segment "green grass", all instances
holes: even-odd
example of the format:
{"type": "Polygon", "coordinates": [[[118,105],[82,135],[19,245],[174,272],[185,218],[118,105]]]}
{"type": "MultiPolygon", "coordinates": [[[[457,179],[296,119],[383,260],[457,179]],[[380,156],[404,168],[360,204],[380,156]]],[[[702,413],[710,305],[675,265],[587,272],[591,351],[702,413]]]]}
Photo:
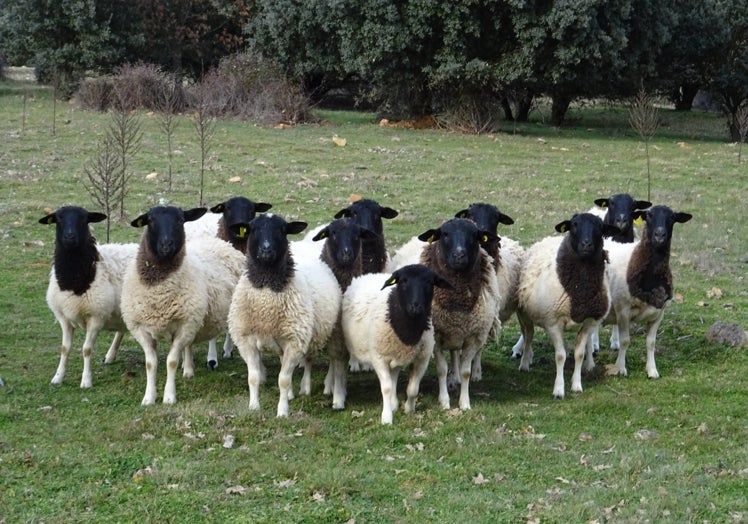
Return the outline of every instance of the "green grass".
{"type": "MultiPolygon", "coordinates": [[[[748,253],[747,164],[737,163],[737,147],[725,142],[724,118],[710,114],[661,111],[662,125],[651,143],[652,200],[695,215],[690,223],[676,225],[673,255],[677,300],[670,305],[658,335],[658,381],[645,378],[643,333],[633,333],[627,378],[605,376],[603,367],[616,357],[602,350],[595,373],[582,379],[586,392],[558,401],[551,399],[554,370],[551,347],[543,333],[537,335],[536,361],[530,373],[520,373],[508,354],[518,334],[516,320],[505,324],[500,343],[484,351],[484,381],[471,385],[472,411],[439,410],[434,367],[425,374],[415,416],[396,413],[393,427],[380,426],[381,397],[374,374],[351,374],[347,410],[335,413],[321,390],[326,361],[322,355],[315,367],[312,397],[291,400],[291,417],[275,419],[277,360],[268,359],[270,380],[261,390],[261,413],[249,413],[245,365],[238,355],[210,373],[204,366],[205,349],[200,347],[195,379],[177,381],[178,404],[140,407],[145,381],[142,350],[128,335],[114,365],[100,364],[112,335],[101,334],[94,356],[94,388],[80,390],[82,332],[77,332],[63,386],[49,385],[58,361],[60,333],[44,301],[55,231],[36,222],[50,209],[71,203],[93,208],[83,184],[83,166],[91,159],[110,118],[60,103],[53,136],[49,92],[30,87],[25,124],[22,111],[23,83],[0,83],[0,314],[0,373],[6,384],[0,391],[0,522],[568,522],[744,522],[748,516],[748,433],[744,371],[748,366],[747,349],[708,344],[703,337],[713,321],[745,323],[748,253]]],[[[468,136],[440,130],[416,131],[377,126],[372,114],[320,111],[321,123],[278,130],[241,122],[219,122],[208,163],[205,192],[209,205],[238,194],[274,204],[274,212],[315,225],[328,219],[358,193],[400,210],[400,216],[384,225],[390,247],[430,228],[474,201],[491,201],[517,221],[501,233],[529,246],[574,212],[588,210],[594,199],[624,190],[646,199],[646,162],[642,144],[628,127],[626,109],[604,105],[573,108],[569,128],[552,128],[542,124],[542,110],[528,124],[505,123],[502,132],[488,136],[468,136]],[[332,144],[334,134],[348,141],[344,148],[332,144]]],[[[166,144],[153,115],[143,114],[143,148],[133,160],[133,181],[126,208],[130,219],[163,199],[183,207],[197,206],[198,144],[189,116],[182,117],[177,131],[175,191],[165,193],[166,144]]],[[[113,241],[136,241],[141,232],[117,220],[112,226],[113,241]]]]}

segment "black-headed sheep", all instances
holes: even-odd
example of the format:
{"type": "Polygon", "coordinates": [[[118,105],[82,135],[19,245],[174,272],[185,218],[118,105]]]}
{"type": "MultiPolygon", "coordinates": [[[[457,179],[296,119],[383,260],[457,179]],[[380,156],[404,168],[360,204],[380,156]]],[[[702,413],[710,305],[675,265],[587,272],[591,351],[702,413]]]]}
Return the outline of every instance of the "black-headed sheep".
{"type": "MultiPolygon", "coordinates": [[[[599,217],[588,213],[582,213],[560,223],[555,228],[566,235],[548,237],[534,244],[528,249],[520,278],[518,294],[518,311],[524,344],[520,369],[527,371],[532,361],[533,354],[531,346],[535,324],[545,329],[555,349],[556,375],[552,396],[564,399],[565,389],[563,369],[566,358],[563,336],[566,329],[578,330],[574,346],[575,367],[572,377],[571,392],[582,392],[581,371],[586,352],[588,338],[593,329],[601,323],[610,309],[610,291],[606,276],[607,256],[603,248],[603,237],[615,234],[618,230],[615,226],[605,225],[599,217]]],[[[590,353],[586,369],[594,367],[590,353]]]]}
{"type": "Polygon", "coordinates": [[[115,336],[105,358],[105,363],[113,363],[126,327],[121,315],[120,302],[123,275],[128,262],[136,256],[138,244],[97,244],[88,224],[106,220],[106,215],[75,206],[64,206],[40,219],[41,224],[56,224],[54,260],[46,296],[47,304],[62,328],[62,339],[60,360],[51,384],[62,384],[75,327],[87,330],[82,349],[84,363],[80,388],[92,387],[91,355],[100,330],[116,331],[115,336]]]}
{"type": "MultiPolygon", "coordinates": [[[[289,413],[289,399],[294,397],[291,388],[292,373],[297,366],[326,344],[338,319],[342,292],[336,279],[329,267],[318,258],[309,257],[296,261],[291,252],[287,235],[300,233],[306,226],[306,222],[288,222],[276,215],[260,215],[247,224],[238,227],[239,234],[248,236],[248,247],[244,271],[234,291],[229,314],[229,331],[247,365],[250,398],[249,410],[259,410],[259,387],[261,380],[260,352],[276,353],[281,355],[281,367],[278,379],[280,394],[277,410],[277,417],[287,417],[289,413]]],[[[300,387],[302,394],[308,394],[311,388],[305,376],[300,387]]]]}
{"type": "Polygon", "coordinates": [[[180,357],[184,358],[184,377],[193,377],[192,345],[197,342],[210,340],[226,330],[228,312],[232,293],[243,268],[244,256],[228,243],[217,238],[204,237],[185,242],[184,222],[198,219],[207,211],[203,208],[185,210],[171,206],[156,206],[130,223],[135,227],[146,227],[141,240],[136,259],[128,266],[123,283],[122,302],[122,315],[129,330],[143,348],[146,365],[146,390],[142,402],[145,407],[156,402],[157,340],[167,340],[170,346],[166,361],[167,375],[163,398],[163,404],[173,404],[176,400],[175,376],[180,357]]]}
{"type": "Polygon", "coordinates": [[[451,289],[450,283],[430,269],[422,265],[409,265],[395,271],[391,276],[385,273],[371,273],[355,278],[343,296],[341,319],[346,345],[359,362],[371,365],[378,377],[383,401],[381,424],[392,424],[394,411],[398,411],[398,403],[396,390],[399,373],[405,366],[410,366],[405,413],[413,413],[421,381],[433,353],[434,345],[434,331],[431,320],[432,302],[435,287],[451,289]]]}
{"type": "Polygon", "coordinates": [[[674,223],[685,223],[691,219],[693,215],[682,212],[675,212],[667,206],[655,206],[647,210],[635,212],[637,217],[643,219],[645,223],[641,240],[636,243],[608,245],[610,264],[609,272],[612,301],[612,308],[605,322],[617,324],[620,341],[620,347],[616,362],[618,374],[627,375],[626,354],[630,341],[630,322],[640,322],[646,324],[646,369],[648,377],[653,379],[660,378],[655,363],[655,346],[657,331],[664,315],[665,307],[673,295],[673,280],[670,265],[670,250],[674,223]]]}

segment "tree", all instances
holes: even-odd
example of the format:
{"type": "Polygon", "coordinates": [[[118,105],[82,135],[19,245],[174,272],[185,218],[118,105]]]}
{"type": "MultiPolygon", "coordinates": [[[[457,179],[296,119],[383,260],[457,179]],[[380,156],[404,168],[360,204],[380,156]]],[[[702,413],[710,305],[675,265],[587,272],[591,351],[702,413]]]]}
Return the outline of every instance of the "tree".
{"type": "Polygon", "coordinates": [[[724,10],[724,2],[717,0],[681,0],[673,3],[675,22],[671,39],[658,52],[656,89],[672,101],[676,110],[682,111],[691,110],[693,100],[698,90],[706,87],[723,58],[721,54],[729,38],[730,30],[725,21],[728,17],[724,10]]]}

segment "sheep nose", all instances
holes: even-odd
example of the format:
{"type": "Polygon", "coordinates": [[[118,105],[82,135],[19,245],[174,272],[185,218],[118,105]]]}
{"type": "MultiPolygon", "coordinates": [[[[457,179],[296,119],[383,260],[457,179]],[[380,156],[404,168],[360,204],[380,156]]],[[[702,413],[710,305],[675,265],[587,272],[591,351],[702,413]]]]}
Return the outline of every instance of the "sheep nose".
{"type": "Polygon", "coordinates": [[[653,242],[661,245],[665,243],[667,239],[667,233],[664,227],[659,227],[654,229],[652,237],[653,242]]]}
{"type": "Polygon", "coordinates": [[[420,315],[423,311],[423,307],[421,303],[419,302],[411,302],[408,306],[408,313],[412,316],[420,315]]]}
{"type": "Polygon", "coordinates": [[[620,229],[623,232],[627,231],[629,227],[629,222],[625,216],[621,215],[616,218],[614,222],[614,225],[620,229]]]}

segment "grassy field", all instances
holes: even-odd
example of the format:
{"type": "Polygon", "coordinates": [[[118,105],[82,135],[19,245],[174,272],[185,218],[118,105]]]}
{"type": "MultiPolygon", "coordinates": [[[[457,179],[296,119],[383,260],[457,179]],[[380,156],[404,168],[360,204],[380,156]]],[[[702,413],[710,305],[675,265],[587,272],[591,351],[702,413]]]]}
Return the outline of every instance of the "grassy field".
{"type": "MultiPolygon", "coordinates": [[[[111,117],[79,110],[72,104],[58,103],[54,127],[49,93],[18,82],[0,82],[0,302],[3,326],[0,334],[0,522],[706,522],[723,523],[748,521],[748,429],[746,381],[748,350],[707,343],[704,334],[715,321],[744,323],[748,306],[748,203],[748,163],[738,163],[738,146],[726,142],[725,119],[714,114],[660,111],[661,125],[651,144],[651,201],[694,214],[692,222],[676,225],[672,259],[677,298],[669,307],[658,336],[659,381],[646,379],[642,331],[633,332],[627,378],[605,375],[605,364],[615,362],[615,354],[603,349],[595,372],[583,378],[584,392],[553,401],[553,351],[544,334],[536,335],[536,362],[529,373],[520,373],[508,353],[519,332],[516,320],[506,323],[499,343],[484,351],[483,381],[471,385],[472,411],[440,410],[434,368],[426,372],[415,416],[397,412],[393,427],[380,426],[381,396],[374,374],[351,375],[347,410],[334,413],[321,388],[327,361],[321,356],[315,368],[312,397],[293,399],[289,419],[275,419],[277,360],[269,360],[269,381],[261,390],[262,412],[249,413],[245,365],[238,355],[211,372],[204,366],[205,348],[199,348],[196,377],[177,380],[178,404],[140,407],[145,384],[142,350],[128,335],[114,365],[101,364],[112,335],[101,334],[94,356],[94,388],[80,390],[82,333],[77,331],[63,386],[49,385],[59,358],[60,331],[44,300],[54,243],[54,228],[36,223],[50,209],[73,203],[94,209],[85,186],[84,166],[91,161],[111,117]]],[[[273,212],[315,225],[330,219],[356,193],[399,210],[401,215],[384,225],[389,246],[394,247],[476,201],[493,202],[516,221],[500,232],[527,245],[553,232],[553,225],[591,207],[593,199],[624,191],[647,200],[647,176],[643,142],[628,128],[626,108],[603,105],[572,108],[570,126],[560,129],[544,125],[542,110],[527,124],[506,123],[501,133],[473,137],[439,130],[413,130],[376,125],[371,114],[320,111],[320,124],[266,129],[238,121],[218,122],[207,165],[205,200],[212,205],[237,194],[274,204],[273,212]]],[[[132,160],[132,181],[125,212],[130,219],[162,200],[186,208],[198,205],[199,148],[191,117],[178,118],[174,192],[166,193],[166,147],[155,115],[142,113],[142,148],[132,160]]],[[[141,232],[113,217],[113,241],[137,241],[141,232]]],[[[95,224],[95,233],[103,240],[104,224],[95,224]]]]}

